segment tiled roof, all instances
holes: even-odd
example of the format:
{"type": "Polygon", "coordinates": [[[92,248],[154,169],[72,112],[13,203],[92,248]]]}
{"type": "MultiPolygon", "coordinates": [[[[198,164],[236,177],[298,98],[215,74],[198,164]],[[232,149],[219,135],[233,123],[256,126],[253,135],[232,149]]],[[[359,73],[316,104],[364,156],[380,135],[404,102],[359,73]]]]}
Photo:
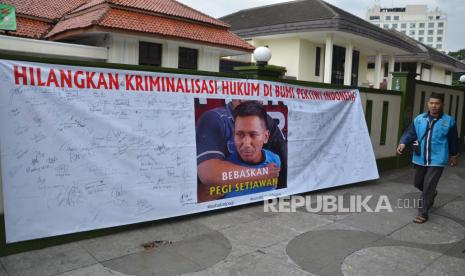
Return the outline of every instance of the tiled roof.
{"type": "Polygon", "coordinates": [[[18,14],[21,14],[53,20],[58,19],[69,13],[83,10],[85,9],[105,2],[117,6],[137,9],[171,16],[180,17],[192,20],[215,25],[225,27],[229,27],[229,25],[223,22],[202,13],[174,0],[3,0],[4,3],[15,6],[18,14]]]}
{"type": "Polygon", "coordinates": [[[21,15],[25,15],[37,17],[52,20],[60,18],[70,11],[73,10],[87,2],[89,0],[1,0],[5,3],[16,7],[16,12],[21,15]]]}
{"type": "MultiPolygon", "coordinates": [[[[8,34],[11,35],[23,37],[34,38],[39,39],[43,37],[49,30],[53,25],[45,22],[21,17],[17,17],[16,21],[17,23],[17,31],[8,31],[8,34]]],[[[0,34],[4,34],[6,31],[0,31],[0,34]]]]}
{"type": "Polygon", "coordinates": [[[253,47],[228,30],[229,25],[173,0],[8,0],[2,1],[16,7],[18,19],[23,18],[33,18],[38,20],[18,20],[18,35],[34,38],[54,38],[68,31],[85,29],[93,26],[135,32],[159,35],[177,39],[189,40],[226,47],[250,51],[253,47]]]}
{"type": "Polygon", "coordinates": [[[83,14],[82,15],[66,18],[58,22],[50,32],[45,37],[51,37],[55,35],[64,31],[72,30],[89,27],[97,23],[102,17],[110,8],[106,6],[94,10],[83,14]]]}
{"type": "Polygon", "coordinates": [[[211,24],[225,27],[229,27],[229,25],[223,22],[213,18],[189,7],[183,4],[173,0],[110,0],[110,2],[117,5],[139,9],[179,17],[181,17],[193,20],[211,24]]]}
{"type": "Polygon", "coordinates": [[[133,12],[119,9],[111,9],[108,7],[103,7],[94,11],[81,15],[60,21],[47,36],[48,38],[63,32],[92,26],[97,26],[121,30],[140,32],[177,38],[192,40],[199,42],[249,50],[253,50],[253,47],[226,29],[205,25],[200,25],[192,22],[182,21],[170,18],[133,12]]]}
{"type": "Polygon", "coordinates": [[[150,33],[181,38],[219,45],[224,45],[237,48],[251,50],[254,48],[243,40],[226,29],[222,29],[205,25],[199,25],[194,23],[168,18],[142,14],[137,14],[133,12],[116,9],[112,9],[101,21],[98,25],[106,27],[150,33]]]}

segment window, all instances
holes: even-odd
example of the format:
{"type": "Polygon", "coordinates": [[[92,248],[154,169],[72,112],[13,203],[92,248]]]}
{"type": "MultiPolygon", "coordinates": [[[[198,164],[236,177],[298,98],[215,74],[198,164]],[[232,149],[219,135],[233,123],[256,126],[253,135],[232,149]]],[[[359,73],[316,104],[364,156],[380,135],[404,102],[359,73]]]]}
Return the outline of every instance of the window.
{"type": "Polygon", "coordinates": [[[442,42],[442,37],[438,36],[436,41],[438,42],[442,42]]]}
{"type": "Polygon", "coordinates": [[[430,20],[433,20],[435,18],[432,16],[428,16],[429,21],[430,20]]]}
{"type": "Polygon", "coordinates": [[[419,30],[418,33],[420,35],[424,35],[424,30],[419,30]]]}
{"type": "Polygon", "coordinates": [[[444,34],[443,33],[443,31],[444,30],[441,29],[437,30],[437,34],[440,35],[444,34]]]}
{"type": "Polygon", "coordinates": [[[424,42],[424,38],[422,37],[418,37],[418,41],[420,42],[424,42]]]}
{"type": "Polygon", "coordinates": [[[415,35],[415,30],[410,30],[409,33],[409,35],[415,35]]]}
{"type": "Polygon", "coordinates": [[[424,28],[425,27],[425,23],[419,23],[419,28],[424,28]]]}
{"type": "Polygon", "coordinates": [[[374,69],[375,67],[375,63],[368,63],[367,65],[367,69],[374,69]]]}
{"type": "Polygon", "coordinates": [[[433,42],[433,37],[428,37],[427,40],[427,42],[433,42]]]}
{"type": "Polygon", "coordinates": [[[443,22],[439,22],[438,25],[439,29],[440,28],[444,27],[444,23],[443,22]]]}
{"type": "Polygon", "coordinates": [[[389,24],[385,24],[384,23],[383,28],[388,29],[389,28],[389,24]]]}
{"type": "Polygon", "coordinates": [[[437,44],[436,47],[438,49],[442,49],[442,44],[437,44]]]}
{"type": "Polygon", "coordinates": [[[434,30],[428,30],[428,35],[434,35],[434,30]]]}
{"type": "Polygon", "coordinates": [[[416,23],[410,23],[410,28],[416,28],[416,23]]]}
{"type": "Polygon", "coordinates": [[[398,24],[392,24],[392,28],[397,29],[398,28],[398,24]]]}
{"type": "Polygon", "coordinates": [[[399,20],[399,16],[394,16],[394,20],[399,20]]]}
{"type": "Polygon", "coordinates": [[[369,20],[378,20],[381,18],[378,16],[371,16],[370,15],[369,20]]]}
{"type": "Polygon", "coordinates": [[[407,24],[405,23],[401,23],[401,28],[404,29],[406,28],[407,24]]]}
{"type": "Polygon", "coordinates": [[[406,31],[404,30],[402,30],[401,33],[406,34],[406,31]]]}
{"type": "Polygon", "coordinates": [[[427,44],[427,46],[432,47],[433,47],[433,44],[427,44]]]}
{"type": "Polygon", "coordinates": [[[316,47],[316,55],[315,72],[315,76],[320,76],[320,68],[321,52],[321,47],[316,47]]]}
{"type": "Polygon", "coordinates": [[[388,77],[389,69],[389,63],[385,62],[387,63],[384,63],[384,77],[388,77]]]}
{"type": "Polygon", "coordinates": [[[155,43],[151,43],[140,41],[139,44],[139,65],[161,66],[162,49],[162,45],[160,44],[155,43]]]}
{"type": "Polygon", "coordinates": [[[194,70],[198,69],[198,50],[189,48],[179,47],[179,51],[178,68],[183,69],[194,69],[194,70]]]}
{"type": "Polygon", "coordinates": [[[428,28],[434,28],[434,24],[435,26],[434,22],[430,22],[429,24],[428,22],[428,28]]]}
{"type": "Polygon", "coordinates": [[[385,20],[391,20],[391,16],[387,16],[386,15],[385,20]]]}
{"type": "Polygon", "coordinates": [[[436,16],[436,18],[438,21],[441,17],[440,16],[436,16]]]}

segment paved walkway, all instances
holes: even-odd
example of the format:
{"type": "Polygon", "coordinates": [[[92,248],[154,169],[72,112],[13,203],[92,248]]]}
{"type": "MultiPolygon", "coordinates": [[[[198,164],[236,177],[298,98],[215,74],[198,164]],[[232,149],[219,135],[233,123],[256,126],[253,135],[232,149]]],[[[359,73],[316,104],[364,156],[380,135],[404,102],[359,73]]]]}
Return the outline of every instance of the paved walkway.
{"type": "Polygon", "coordinates": [[[381,180],[328,190],[311,195],[343,195],[345,199],[352,195],[388,195],[394,212],[369,213],[310,213],[304,207],[293,213],[265,213],[261,204],[252,205],[197,215],[168,222],[157,222],[152,226],[102,237],[9,256],[1,258],[0,275],[149,275],[332,275],[465,275],[465,167],[462,163],[460,167],[446,170],[438,186],[439,193],[430,220],[421,226],[411,222],[417,211],[413,208],[400,208],[412,203],[420,195],[412,186],[413,170],[409,168],[391,171],[383,174],[381,180]]]}

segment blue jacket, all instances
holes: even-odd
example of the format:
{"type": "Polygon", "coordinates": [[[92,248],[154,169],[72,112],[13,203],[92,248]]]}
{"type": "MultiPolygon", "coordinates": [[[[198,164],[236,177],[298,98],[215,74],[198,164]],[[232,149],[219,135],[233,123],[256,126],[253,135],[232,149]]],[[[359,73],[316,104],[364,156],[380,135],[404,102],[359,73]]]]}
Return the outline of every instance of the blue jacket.
{"type": "Polygon", "coordinates": [[[435,118],[426,113],[422,113],[416,117],[412,123],[402,136],[400,140],[400,144],[410,144],[417,139],[421,145],[421,155],[413,154],[412,163],[423,166],[447,166],[449,157],[454,156],[458,154],[458,133],[455,121],[452,117],[446,114],[442,114],[439,118],[435,118]]]}

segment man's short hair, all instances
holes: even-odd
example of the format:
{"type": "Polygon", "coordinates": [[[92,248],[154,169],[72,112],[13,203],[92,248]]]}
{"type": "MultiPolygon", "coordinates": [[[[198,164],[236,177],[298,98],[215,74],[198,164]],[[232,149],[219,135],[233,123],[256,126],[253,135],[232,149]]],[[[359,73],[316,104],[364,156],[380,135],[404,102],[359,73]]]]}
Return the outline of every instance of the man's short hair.
{"type": "Polygon", "coordinates": [[[266,110],[262,104],[260,102],[256,101],[246,101],[239,104],[233,111],[233,116],[235,121],[237,117],[256,116],[263,120],[266,129],[268,129],[267,114],[266,110]]]}
{"type": "Polygon", "coordinates": [[[434,98],[434,99],[438,99],[442,102],[440,103],[444,103],[444,94],[440,93],[432,92],[429,98],[429,99],[434,98]]]}

